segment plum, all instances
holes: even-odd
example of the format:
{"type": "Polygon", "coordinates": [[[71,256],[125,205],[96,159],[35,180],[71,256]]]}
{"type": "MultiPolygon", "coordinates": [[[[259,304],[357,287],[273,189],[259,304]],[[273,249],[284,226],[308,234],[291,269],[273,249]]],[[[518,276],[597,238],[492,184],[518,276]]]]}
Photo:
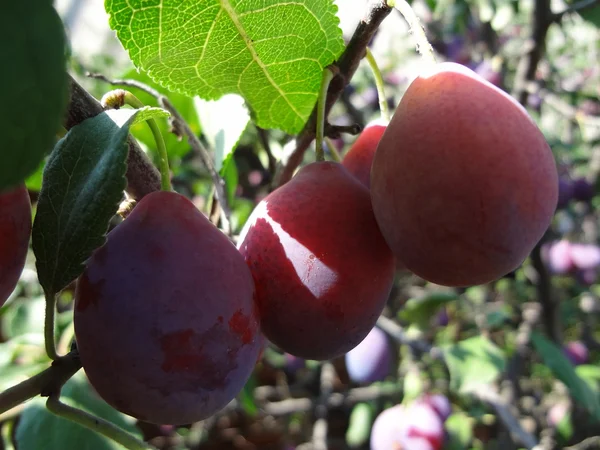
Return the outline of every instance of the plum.
{"type": "Polygon", "coordinates": [[[250,271],[234,245],[185,197],[175,192],[154,192],[144,197],[125,221],[108,234],[105,244],[93,253],[77,283],[74,313],[76,339],[83,367],[91,383],[103,399],[118,410],[144,421],[160,424],[182,425],[202,420],[228,404],[242,388],[252,372],[263,343],[254,301],[255,289],[250,271]]]}
{"type": "Polygon", "coordinates": [[[402,261],[410,271],[431,282],[448,286],[469,286],[493,281],[518,268],[549,226],[557,205],[558,175],[553,155],[543,135],[524,108],[511,97],[464,66],[453,63],[440,63],[412,82],[403,97],[376,150],[371,173],[371,195],[375,216],[382,233],[398,260],[402,261]]]}
{"type": "Polygon", "coordinates": [[[365,339],[345,355],[345,361],[348,374],[351,380],[358,383],[371,383],[376,381],[380,381],[390,374],[392,359],[392,348],[385,333],[381,329],[374,327],[365,338],[365,339]]]}
{"type": "Polygon", "coordinates": [[[434,411],[444,423],[452,413],[452,406],[450,402],[446,396],[439,394],[427,394],[415,401],[415,403],[421,403],[426,405],[433,409],[434,411]]]}
{"type": "Polygon", "coordinates": [[[3,305],[15,288],[24,267],[28,249],[32,226],[31,204],[26,185],[20,185],[0,193],[0,306],[3,305]]]}
{"type": "Polygon", "coordinates": [[[581,270],[596,269],[600,264],[600,247],[593,244],[584,244],[574,243],[570,245],[570,257],[575,267],[581,270]]]}
{"type": "Polygon", "coordinates": [[[562,240],[552,242],[544,245],[542,248],[542,255],[549,268],[552,273],[561,275],[569,273],[575,268],[572,256],[572,245],[567,239],[560,239],[562,240]]]}
{"type": "Polygon", "coordinates": [[[368,188],[370,187],[370,175],[373,158],[378,144],[387,126],[387,122],[381,119],[368,123],[342,160],[342,165],[363,184],[368,188]]]}
{"type": "Polygon", "coordinates": [[[558,201],[557,205],[557,209],[561,209],[567,207],[569,203],[573,197],[574,191],[574,187],[572,182],[568,179],[561,177],[559,180],[558,201]]]}
{"type": "Polygon", "coordinates": [[[385,304],[391,290],[394,274],[394,258],[380,233],[373,214],[368,190],[340,164],[332,162],[316,162],[303,167],[292,180],[271,193],[255,208],[240,235],[238,246],[253,275],[257,292],[256,296],[262,330],[266,337],[285,352],[306,359],[323,360],[342,355],[360,343],[373,327],[385,304]]]}
{"type": "Polygon", "coordinates": [[[579,365],[584,364],[588,361],[589,357],[589,352],[586,346],[583,342],[579,341],[572,341],[565,344],[563,350],[566,357],[570,360],[573,365],[579,365]]]}
{"type": "Polygon", "coordinates": [[[595,194],[595,190],[593,185],[587,179],[583,178],[578,178],[573,180],[572,187],[572,194],[574,199],[583,202],[587,202],[591,201],[595,194]]]}
{"type": "Polygon", "coordinates": [[[415,402],[408,406],[399,405],[386,409],[376,418],[371,431],[371,450],[388,450],[392,449],[413,450],[441,450],[445,439],[445,433],[442,421],[433,409],[426,404],[415,402]]]}

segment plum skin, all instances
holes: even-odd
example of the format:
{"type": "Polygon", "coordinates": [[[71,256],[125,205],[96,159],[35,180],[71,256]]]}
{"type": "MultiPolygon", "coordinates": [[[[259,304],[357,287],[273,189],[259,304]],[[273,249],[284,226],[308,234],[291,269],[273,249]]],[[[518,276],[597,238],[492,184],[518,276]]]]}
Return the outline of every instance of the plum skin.
{"type": "Polygon", "coordinates": [[[238,246],[253,275],[257,292],[257,301],[262,331],[269,340],[286,352],[305,359],[323,360],[342,355],[360,343],[373,327],[384,307],[391,290],[394,274],[394,258],[379,231],[373,215],[368,190],[338,163],[318,162],[305,166],[291,181],[269,194],[252,213],[240,235],[238,246]]]}
{"type": "Polygon", "coordinates": [[[4,304],[15,288],[25,265],[32,227],[31,204],[27,189],[24,184],[0,193],[0,307],[4,304]]]}
{"type": "Polygon", "coordinates": [[[370,189],[370,178],[372,162],[374,157],[377,146],[387,126],[386,122],[382,120],[376,120],[367,124],[356,140],[345,155],[341,163],[344,167],[364,185],[370,189]]]}
{"type": "Polygon", "coordinates": [[[198,211],[188,199],[174,192],[154,192],[144,197],[125,221],[110,233],[105,244],[93,253],[77,283],[74,316],[76,339],[83,367],[91,383],[105,401],[120,411],[147,422],[176,425],[197,422],[217,412],[236,396],[252,372],[263,343],[253,298],[255,293],[252,277],[243,259],[232,243],[198,211]]]}
{"type": "Polygon", "coordinates": [[[365,338],[365,339],[345,355],[345,361],[348,374],[351,380],[358,383],[370,383],[383,380],[390,374],[392,363],[392,348],[385,333],[381,329],[374,327],[365,338]]]}
{"type": "Polygon", "coordinates": [[[449,286],[468,286],[492,281],[516,269],[531,251],[548,227],[557,205],[558,187],[558,173],[551,151],[544,137],[524,108],[508,95],[467,68],[453,63],[441,63],[412,82],[400,103],[376,150],[371,175],[371,194],[374,212],[382,233],[396,256],[412,272],[431,282],[449,286]]]}

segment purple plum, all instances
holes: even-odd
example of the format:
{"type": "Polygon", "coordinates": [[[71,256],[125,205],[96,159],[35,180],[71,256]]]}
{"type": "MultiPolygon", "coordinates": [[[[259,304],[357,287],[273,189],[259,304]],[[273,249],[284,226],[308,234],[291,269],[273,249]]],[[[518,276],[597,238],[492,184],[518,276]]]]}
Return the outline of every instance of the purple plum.
{"type": "Polygon", "coordinates": [[[391,346],[386,335],[381,329],[374,327],[365,338],[365,339],[345,355],[345,360],[348,373],[351,380],[358,383],[369,383],[383,380],[390,373],[392,362],[391,346]]]}
{"type": "Polygon", "coordinates": [[[563,350],[566,357],[571,361],[573,365],[578,365],[585,364],[588,360],[589,356],[589,352],[586,346],[583,342],[579,341],[573,341],[566,343],[563,350]]]}
{"type": "Polygon", "coordinates": [[[573,181],[573,198],[580,201],[584,202],[588,202],[594,197],[595,193],[594,187],[587,179],[583,178],[578,178],[573,181]]]}

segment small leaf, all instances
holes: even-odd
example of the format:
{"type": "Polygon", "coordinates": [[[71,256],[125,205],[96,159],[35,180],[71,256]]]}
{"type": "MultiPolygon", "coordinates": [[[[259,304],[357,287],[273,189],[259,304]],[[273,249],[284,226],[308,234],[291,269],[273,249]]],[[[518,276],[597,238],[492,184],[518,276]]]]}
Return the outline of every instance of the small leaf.
{"type": "Polygon", "coordinates": [[[504,371],[505,365],[505,358],[502,350],[495,345],[488,339],[482,336],[477,336],[462,341],[455,344],[443,347],[444,352],[450,375],[450,388],[461,393],[467,393],[475,390],[482,385],[486,385],[492,382],[504,371]]]}
{"type": "Polygon", "coordinates": [[[215,100],[230,92],[244,97],[258,125],[264,128],[280,128],[292,134],[299,132],[309,116],[316,101],[323,69],[341,54],[344,46],[335,4],[330,0],[301,0],[290,2],[280,0],[232,2],[228,0],[201,2],[170,0],[149,3],[145,0],[106,0],[105,7],[110,16],[110,24],[138,69],[144,70],[155,80],[170,90],[193,96],[198,95],[207,100],[215,100]],[[187,24],[184,33],[180,24],[187,24]]]}
{"type": "Polygon", "coordinates": [[[169,112],[161,108],[155,107],[145,106],[145,107],[134,110],[138,113],[133,116],[131,122],[130,120],[129,126],[139,123],[144,122],[150,119],[168,118],[172,115],[169,112]]]}
{"type": "Polygon", "coordinates": [[[367,403],[358,403],[353,408],[350,415],[348,428],[346,434],[346,443],[351,448],[359,448],[368,442],[375,415],[375,413],[372,406],[367,403]]]}
{"type": "Polygon", "coordinates": [[[24,2],[15,1],[3,2],[0,17],[0,60],[4,62],[0,75],[0,135],[2,135],[2,155],[0,167],[0,190],[18,184],[35,171],[45,155],[51,149],[60,126],[67,101],[67,84],[64,29],[61,20],[49,0],[36,0],[24,2]]]}
{"type": "Polygon", "coordinates": [[[546,366],[551,369],[555,376],[566,385],[574,399],[587,409],[597,420],[600,420],[600,400],[597,392],[593,391],[587,383],[579,376],[571,363],[565,356],[562,350],[553,343],[538,333],[534,332],[531,337],[531,339],[537,351],[542,358],[546,366]]]}
{"type": "Polygon", "coordinates": [[[83,122],[70,130],[56,146],[49,158],[44,174],[32,236],[33,249],[37,260],[38,278],[47,295],[54,295],[79,276],[83,269],[83,264],[95,249],[103,244],[110,220],[116,212],[126,185],[125,176],[128,147],[126,142],[130,123],[139,111],[131,108],[104,112],[83,122]]]}
{"type": "MultiPolygon", "coordinates": [[[[21,416],[16,432],[16,440],[19,450],[62,450],[66,449],[89,450],[123,450],[122,446],[103,436],[78,424],[57,416],[45,409],[45,399],[37,398],[28,403],[21,416]]],[[[61,401],[72,406],[77,407],[113,423],[140,438],[141,432],[133,425],[133,421],[108,405],[92,390],[84,375],[81,371],[66,383],[62,390],[61,401]]]]}
{"type": "Polygon", "coordinates": [[[451,292],[438,292],[429,294],[421,298],[415,298],[409,299],[399,313],[401,319],[412,324],[416,324],[422,328],[428,325],[435,314],[442,306],[458,299],[458,294],[451,292]]]}
{"type": "Polygon", "coordinates": [[[243,98],[237,95],[229,94],[222,97],[216,101],[206,101],[198,97],[194,97],[194,103],[199,120],[204,134],[209,144],[215,153],[215,166],[218,171],[221,171],[235,148],[242,134],[250,120],[250,116],[247,107],[245,106],[243,98]]]}

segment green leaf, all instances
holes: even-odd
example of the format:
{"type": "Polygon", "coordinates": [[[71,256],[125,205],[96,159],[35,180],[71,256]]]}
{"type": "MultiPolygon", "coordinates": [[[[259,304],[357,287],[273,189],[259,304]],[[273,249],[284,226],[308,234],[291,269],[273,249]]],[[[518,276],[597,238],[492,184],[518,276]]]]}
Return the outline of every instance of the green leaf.
{"type": "Polygon", "coordinates": [[[45,298],[42,296],[33,298],[20,298],[16,300],[2,317],[2,331],[5,336],[9,338],[28,333],[38,333],[43,335],[44,328],[45,306],[45,298]]]}
{"type": "Polygon", "coordinates": [[[409,299],[399,313],[399,317],[403,320],[412,324],[416,324],[422,328],[428,325],[435,314],[442,306],[458,299],[458,295],[453,292],[437,292],[435,293],[431,293],[421,298],[415,298],[409,299]]]}
{"type": "Polygon", "coordinates": [[[566,385],[574,399],[587,409],[597,420],[600,420],[600,400],[598,394],[592,390],[588,384],[579,376],[571,363],[564,355],[562,349],[535,331],[530,337],[537,351],[542,358],[546,366],[551,369],[555,376],[566,385]]]}
{"type": "Polygon", "coordinates": [[[254,399],[254,391],[256,387],[256,378],[252,375],[248,380],[244,386],[238,397],[241,405],[247,415],[251,417],[255,417],[258,413],[258,407],[254,399]]]}
{"type": "MultiPolygon", "coordinates": [[[[585,8],[577,13],[585,20],[593,24],[598,28],[600,28],[600,5],[596,5],[591,7],[585,8]]],[[[572,0],[567,3],[571,4],[575,3],[575,0],[572,0]]]]}
{"type": "Polygon", "coordinates": [[[198,97],[194,97],[194,103],[196,110],[204,135],[215,154],[215,166],[218,171],[222,170],[225,164],[225,161],[229,160],[242,134],[250,120],[250,116],[243,99],[239,95],[230,94],[222,97],[216,101],[206,101],[198,97]]]}
{"type": "Polygon", "coordinates": [[[462,341],[455,344],[443,347],[443,349],[450,374],[450,388],[460,393],[466,393],[474,391],[480,387],[488,384],[494,381],[504,370],[506,362],[502,350],[485,337],[481,336],[477,336],[462,341]]]}
{"type": "Polygon", "coordinates": [[[167,111],[161,108],[155,107],[146,106],[136,110],[137,114],[133,115],[129,126],[131,126],[135,124],[144,122],[150,119],[168,118],[172,115],[167,111]]]}
{"type": "Polygon", "coordinates": [[[44,174],[32,235],[33,249],[37,260],[38,278],[47,295],[54,295],[79,276],[83,269],[83,264],[95,249],[103,244],[110,220],[116,212],[126,185],[125,177],[128,148],[126,141],[130,124],[134,119],[139,110],[123,109],[108,111],[87,120],[70,130],[54,149],[48,161],[44,174]]]}
{"type": "MultiPolygon", "coordinates": [[[[57,416],[48,411],[45,407],[45,399],[37,398],[28,403],[21,416],[16,432],[16,440],[19,450],[62,450],[66,449],[89,450],[123,450],[122,446],[103,436],[78,424],[57,416]]],[[[91,388],[83,373],[81,371],[66,383],[62,390],[61,401],[72,406],[79,408],[114,423],[128,432],[141,437],[140,431],[133,425],[133,421],[111,407],[101,399],[91,388]]]]}
{"type": "Polygon", "coordinates": [[[362,446],[368,442],[372,425],[375,417],[375,413],[372,406],[367,403],[358,403],[353,408],[350,415],[348,428],[346,434],[346,443],[351,448],[357,448],[362,446]]]}
{"type": "Polygon", "coordinates": [[[334,3],[330,0],[300,0],[292,3],[279,0],[251,0],[235,3],[228,0],[215,0],[200,2],[189,0],[105,0],[105,7],[110,16],[109,22],[137,68],[148,72],[151,77],[166,88],[193,96],[198,95],[207,100],[215,100],[229,93],[236,93],[244,97],[258,125],[264,128],[279,128],[293,134],[299,132],[309,116],[317,99],[322,71],[340,55],[344,45],[334,3]]]}
{"type": "Polygon", "coordinates": [[[444,446],[444,450],[462,450],[467,449],[473,438],[473,433],[474,419],[463,413],[455,413],[450,416],[445,423],[445,427],[449,434],[449,442],[444,446]]]}
{"type": "Polygon", "coordinates": [[[0,161],[0,190],[20,183],[28,176],[34,172],[45,155],[51,149],[60,126],[68,98],[66,69],[65,40],[63,25],[51,2],[47,0],[22,1],[3,2],[0,17],[0,61],[4,62],[0,75],[0,135],[2,135],[2,155],[0,161]]]}

